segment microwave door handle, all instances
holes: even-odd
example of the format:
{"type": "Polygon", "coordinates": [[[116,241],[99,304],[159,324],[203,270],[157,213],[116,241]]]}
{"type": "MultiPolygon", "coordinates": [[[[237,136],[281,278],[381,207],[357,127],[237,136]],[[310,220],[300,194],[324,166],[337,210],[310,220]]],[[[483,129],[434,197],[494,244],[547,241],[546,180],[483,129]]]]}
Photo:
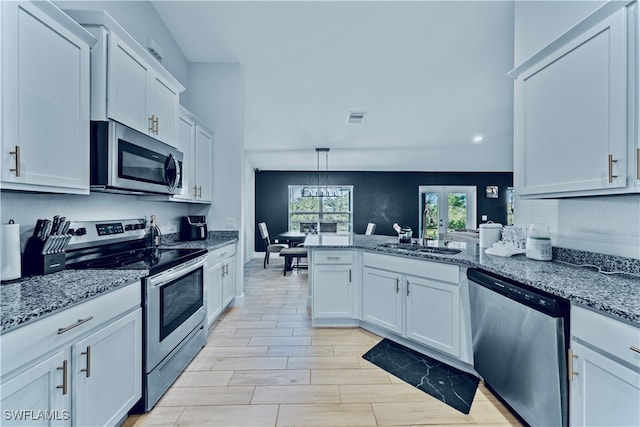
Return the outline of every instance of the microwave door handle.
{"type": "Polygon", "coordinates": [[[174,154],[169,154],[165,166],[165,181],[169,191],[173,192],[176,188],[179,182],[180,182],[181,172],[179,163],[173,155],[174,154]],[[169,179],[167,172],[171,167],[172,165],[175,169],[175,177],[173,177],[173,180],[169,179]]]}

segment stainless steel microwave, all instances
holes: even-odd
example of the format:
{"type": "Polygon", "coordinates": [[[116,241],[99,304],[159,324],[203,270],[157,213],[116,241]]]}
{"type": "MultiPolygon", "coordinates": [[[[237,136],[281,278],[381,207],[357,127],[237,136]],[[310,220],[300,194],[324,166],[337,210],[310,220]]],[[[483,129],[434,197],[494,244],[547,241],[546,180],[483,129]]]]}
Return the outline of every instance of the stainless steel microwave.
{"type": "Polygon", "coordinates": [[[181,173],[183,157],[183,153],[173,147],[114,121],[91,121],[91,163],[90,167],[91,179],[91,190],[124,193],[152,193],[169,194],[180,193],[182,184],[181,173]]]}

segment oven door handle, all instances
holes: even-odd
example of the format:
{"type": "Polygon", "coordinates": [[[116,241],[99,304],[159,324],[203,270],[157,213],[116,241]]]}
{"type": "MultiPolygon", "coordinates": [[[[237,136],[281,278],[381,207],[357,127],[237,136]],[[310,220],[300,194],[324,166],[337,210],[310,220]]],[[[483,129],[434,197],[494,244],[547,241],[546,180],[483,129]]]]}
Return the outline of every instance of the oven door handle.
{"type": "Polygon", "coordinates": [[[162,286],[163,285],[189,273],[205,265],[206,256],[202,256],[202,257],[166,271],[160,273],[149,278],[149,281],[152,287],[162,286]]]}

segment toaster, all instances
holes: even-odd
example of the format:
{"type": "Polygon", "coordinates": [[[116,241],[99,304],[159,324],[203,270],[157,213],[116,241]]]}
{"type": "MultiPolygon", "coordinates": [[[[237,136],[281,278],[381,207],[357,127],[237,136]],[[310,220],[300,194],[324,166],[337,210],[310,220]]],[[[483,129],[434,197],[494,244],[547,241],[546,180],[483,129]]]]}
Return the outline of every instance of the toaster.
{"type": "Polygon", "coordinates": [[[206,216],[200,215],[191,215],[189,216],[183,216],[181,219],[181,223],[180,232],[181,240],[185,240],[189,241],[194,240],[203,240],[208,237],[208,233],[206,221],[206,216]]]}

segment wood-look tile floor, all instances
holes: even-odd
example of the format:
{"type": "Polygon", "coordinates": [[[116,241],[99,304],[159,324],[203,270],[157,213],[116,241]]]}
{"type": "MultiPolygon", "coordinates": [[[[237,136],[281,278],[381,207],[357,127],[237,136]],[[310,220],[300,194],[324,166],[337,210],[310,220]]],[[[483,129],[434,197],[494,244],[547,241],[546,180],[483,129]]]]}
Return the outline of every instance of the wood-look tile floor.
{"type": "Polygon", "coordinates": [[[245,306],[229,309],[210,329],[208,343],[149,414],[128,417],[124,426],[354,426],[483,425],[500,426],[521,425],[482,384],[478,389],[469,415],[464,415],[361,358],[364,353],[382,339],[360,328],[338,329],[312,328],[307,303],[308,275],[304,272],[282,276],[282,261],[274,257],[267,269],[263,269],[262,260],[254,259],[245,266],[245,306]]]}

